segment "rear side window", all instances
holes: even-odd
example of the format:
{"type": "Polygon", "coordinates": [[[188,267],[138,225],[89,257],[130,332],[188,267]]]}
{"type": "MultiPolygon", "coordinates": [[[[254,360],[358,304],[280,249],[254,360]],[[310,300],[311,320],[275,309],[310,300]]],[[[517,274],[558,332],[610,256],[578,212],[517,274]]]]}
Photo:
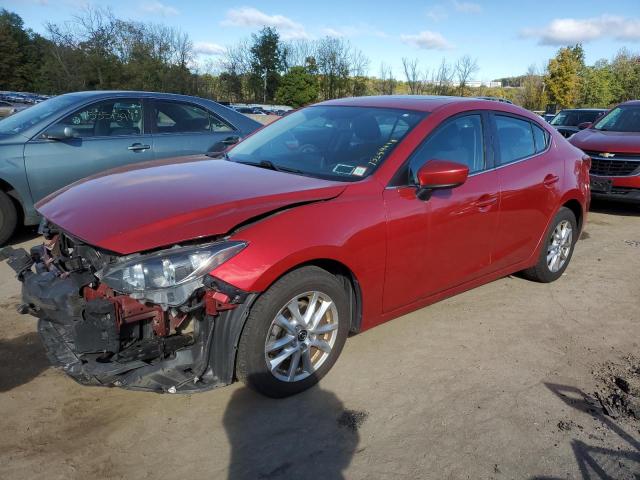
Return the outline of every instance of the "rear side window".
{"type": "Polygon", "coordinates": [[[546,149],[549,143],[549,139],[550,137],[548,132],[542,128],[532,123],[531,125],[533,130],[534,138],[536,153],[540,153],[546,149]]]}
{"type": "Polygon", "coordinates": [[[495,119],[497,131],[499,156],[499,164],[504,165],[536,154],[536,149],[532,124],[528,121],[496,114],[495,119]]]}
{"type": "Polygon", "coordinates": [[[227,132],[234,131],[232,127],[203,108],[195,105],[185,103],[165,101],[154,101],[154,112],[155,130],[159,133],[194,133],[217,132],[227,132]]]}

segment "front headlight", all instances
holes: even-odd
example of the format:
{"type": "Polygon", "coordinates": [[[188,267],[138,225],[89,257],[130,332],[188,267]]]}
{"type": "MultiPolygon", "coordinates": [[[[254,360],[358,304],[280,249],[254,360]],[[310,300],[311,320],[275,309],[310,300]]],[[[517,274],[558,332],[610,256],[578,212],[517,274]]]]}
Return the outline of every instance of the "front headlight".
{"type": "Polygon", "coordinates": [[[173,248],[142,256],[109,266],[96,274],[103,282],[117,292],[128,294],[134,298],[145,299],[164,306],[177,306],[185,302],[194,290],[201,286],[204,275],[220,265],[241,251],[248,244],[238,241],[230,241],[204,245],[173,248]]]}

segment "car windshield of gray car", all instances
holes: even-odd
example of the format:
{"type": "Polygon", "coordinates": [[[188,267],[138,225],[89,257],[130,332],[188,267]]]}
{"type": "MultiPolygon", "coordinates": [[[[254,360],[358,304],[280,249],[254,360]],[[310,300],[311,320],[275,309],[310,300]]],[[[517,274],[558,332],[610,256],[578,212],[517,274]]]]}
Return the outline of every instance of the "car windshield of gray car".
{"type": "Polygon", "coordinates": [[[61,110],[78,101],[78,98],[68,95],[54,97],[30,107],[0,121],[0,135],[10,135],[19,134],[42,121],[54,115],[61,110]]]}
{"type": "Polygon", "coordinates": [[[640,132],[640,106],[632,105],[623,105],[615,108],[595,124],[594,128],[597,130],[607,131],[630,132],[640,132]]]}
{"type": "Polygon", "coordinates": [[[227,160],[269,169],[339,181],[357,181],[373,173],[405,136],[428,113],[397,109],[341,106],[317,106],[304,109],[282,118],[249,137],[228,152],[227,160]]]}

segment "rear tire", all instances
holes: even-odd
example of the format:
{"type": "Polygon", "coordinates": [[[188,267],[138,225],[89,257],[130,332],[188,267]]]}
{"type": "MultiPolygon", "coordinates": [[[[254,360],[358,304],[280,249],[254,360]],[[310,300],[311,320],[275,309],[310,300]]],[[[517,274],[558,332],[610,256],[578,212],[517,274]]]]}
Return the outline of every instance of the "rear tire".
{"type": "Polygon", "coordinates": [[[18,214],[15,205],[11,198],[4,192],[0,190],[0,245],[4,245],[10,238],[16,230],[18,214]]]}
{"type": "Polygon", "coordinates": [[[548,231],[545,236],[538,261],[536,265],[523,271],[522,274],[525,278],[542,283],[550,283],[560,278],[566,269],[572,257],[575,245],[578,239],[578,228],[576,219],[574,213],[569,209],[565,207],[561,207],[551,223],[548,231]]]}
{"type": "Polygon", "coordinates": [[[350,311],[347,293],[343,282],[328,272],[316,266],[307,266],[291,272],[277,281],[257,299],[250,312],[240,339],[237,357],[236,376],[252,388],[269,397],[278,398],[289,396],[305,390],[317,383],[331,368],[337,359],[345,343],[350,327],[350,311]]]}

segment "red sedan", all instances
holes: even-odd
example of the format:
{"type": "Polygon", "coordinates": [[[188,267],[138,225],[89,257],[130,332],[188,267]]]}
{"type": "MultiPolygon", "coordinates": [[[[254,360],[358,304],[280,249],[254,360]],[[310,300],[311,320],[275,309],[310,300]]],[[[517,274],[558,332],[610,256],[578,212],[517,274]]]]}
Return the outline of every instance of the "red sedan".
{"type": "Polygon", "coordinates": [[[39,331],[51,361],[82,384],[110,385],[172,393],[209,389],[241,379],[267,396],[286,396],[307,389],[325,375],[336,361],[350,332],[359,332],[439,300],[515,272],[542,283],[559,279],[569,263],[588,209],[590,159],[535,115],[507,103],[447,97],[388,96],[334,100],[302,109],[255,133],[227,152],[131,166],[80,181],[44,199],[37,207],[46,220],[41,228],[47,242],[28,253],[23,250],[4,250],[23,285],[21,312],[39,316],[39,331]]]}

